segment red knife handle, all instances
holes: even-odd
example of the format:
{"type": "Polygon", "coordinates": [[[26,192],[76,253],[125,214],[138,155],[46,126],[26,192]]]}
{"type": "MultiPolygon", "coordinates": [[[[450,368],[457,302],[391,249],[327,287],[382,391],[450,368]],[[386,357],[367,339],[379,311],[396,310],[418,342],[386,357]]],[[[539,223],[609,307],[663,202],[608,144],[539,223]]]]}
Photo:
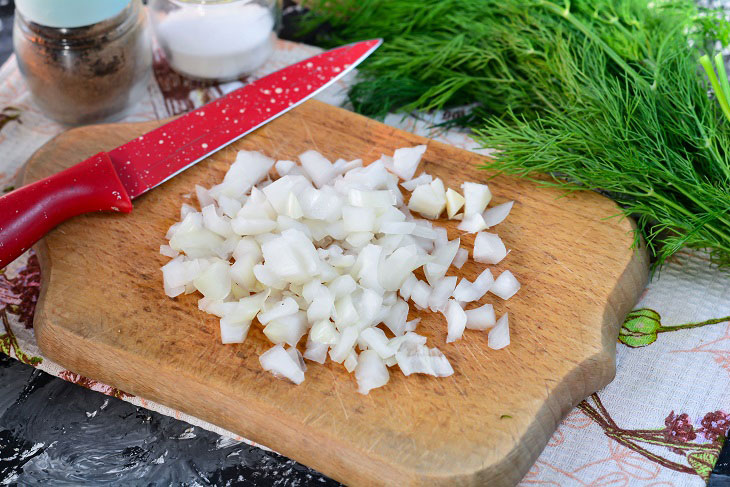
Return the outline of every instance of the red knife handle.
{"type": "Polygon", "coordinates": [[[118,176],[114,167],[107,153],[102,152],[61,172],[18,189],[0,197],[0,270],[14,260],[57,225],[79,214],[107,210],[129,213],[132,209],[132,203],[118,176]]]}

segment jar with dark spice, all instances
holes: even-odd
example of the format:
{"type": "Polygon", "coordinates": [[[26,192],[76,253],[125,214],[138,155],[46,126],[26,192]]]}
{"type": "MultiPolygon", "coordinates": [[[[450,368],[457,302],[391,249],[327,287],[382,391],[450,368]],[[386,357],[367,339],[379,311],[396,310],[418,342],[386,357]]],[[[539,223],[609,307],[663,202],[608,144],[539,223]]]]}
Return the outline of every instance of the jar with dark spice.
{"type": "Polygon", "coordinates": [[[14,48],[20,70],[26,81],[35,102],[46,115],[62,124],[75,125],[117,120],[124,116],[145,92],[151,72],[152,56],[151,40],[145,10],[140,0],[16,0],[16,11],[13,35],[14,48]]]}

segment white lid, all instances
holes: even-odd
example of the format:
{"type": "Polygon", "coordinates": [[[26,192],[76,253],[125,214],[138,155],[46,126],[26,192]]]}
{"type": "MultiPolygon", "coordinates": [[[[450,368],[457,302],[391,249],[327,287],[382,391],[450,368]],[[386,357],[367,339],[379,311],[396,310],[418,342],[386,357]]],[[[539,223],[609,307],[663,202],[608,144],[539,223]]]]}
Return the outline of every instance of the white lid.
{"type": "Polygon", "coordinates": [[[24,18],[30,21],[44,26],[62,28],[71,28],[91,25],[115,16],[121,12],[133,0],[15,0],[15,6],[24,18]]]}

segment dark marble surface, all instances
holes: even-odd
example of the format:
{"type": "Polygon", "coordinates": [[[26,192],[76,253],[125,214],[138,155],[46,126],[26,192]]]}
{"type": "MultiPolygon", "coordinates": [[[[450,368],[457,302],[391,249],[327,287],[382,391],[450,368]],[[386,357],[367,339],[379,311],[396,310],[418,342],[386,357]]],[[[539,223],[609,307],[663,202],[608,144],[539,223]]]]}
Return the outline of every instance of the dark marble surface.
{"type": "Polygon", "coordinates": [[[0,485],[172,485],[310,486],[337,486],[335,482],[285,457],[237,442],[180,421],[80,387],[46,374],[0,354],[0,485]]]}

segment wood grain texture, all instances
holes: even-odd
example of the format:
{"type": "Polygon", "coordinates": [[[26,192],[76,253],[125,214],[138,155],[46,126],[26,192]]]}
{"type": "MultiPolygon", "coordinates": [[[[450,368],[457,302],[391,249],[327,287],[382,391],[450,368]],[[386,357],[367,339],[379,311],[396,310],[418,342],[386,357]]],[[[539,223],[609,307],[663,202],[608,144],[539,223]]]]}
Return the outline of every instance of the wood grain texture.
{"type": "MultiPolygon", "coordinates": [[[[79,217],[55,229],[38,247],[43,268],[43,286],[35,320],[36,337],[45,355],[71,370],[207,420],[267,446],[350,485],[515,485],[536,459],[563,416],[583,398],[607,384],[615,375],[615,346],[620,323],[646,285],[647,260],[644,252],[630,250],[632,223],[622,218],[605,219],[619,212],[612,201],[590,192],[567,195],[502,175],[490,181],[495,203],[516,200],[511,216],[497,230],[512,253],[492,271],[509,268],[523,284],[520,292],[506,303],[489,294],[481,301],[494,303],[498,315],[510,312],[512,344],[501,352],[487,349],[487,333],[467,330],[462,340],[445,345],[446,325],[442,315],[426,314],[418,330],[447,355],[456,372],[451,378],[405,377],[393,367],[389,385],[364,396],[357,393],[355,380],[339,364],[309,364],[305,382],[298,387],[263,372],[257,357],[271,346],[256,325],[243,345],[221,345],[217,319],[196,309],[197,295],[169,299],[163,293],[160,267],[168,260],[157,253],[168,227],[177,220],[182,202],[194,202],[194,184],[210,186],[219,182],[239,149],[257,149],[274,158],[289,159],[313,147],[332,159],[362,157],[367,163],[402,146],[428,143],[422,167],[455,189],[464,181],[482,181],[486,174],[478,170],[480,156],[388,127],[369,119],[311,100],[136,200],[131,215],[97,214],[79,217]]],[[[108,150],[158,125],[153,122],[83,127],[66,132],[42,147],[28,163],[26,182],[44,177],[99,151],[108,150]]],[[[470,262],[458,273],[472,280],[484,266],[470,262]]],[[[451,238],[458,236],[454,222],[444,222],[451,238]]],[[[473,235],[462,235],[462,245],[473,246],[473,235]]]]}

